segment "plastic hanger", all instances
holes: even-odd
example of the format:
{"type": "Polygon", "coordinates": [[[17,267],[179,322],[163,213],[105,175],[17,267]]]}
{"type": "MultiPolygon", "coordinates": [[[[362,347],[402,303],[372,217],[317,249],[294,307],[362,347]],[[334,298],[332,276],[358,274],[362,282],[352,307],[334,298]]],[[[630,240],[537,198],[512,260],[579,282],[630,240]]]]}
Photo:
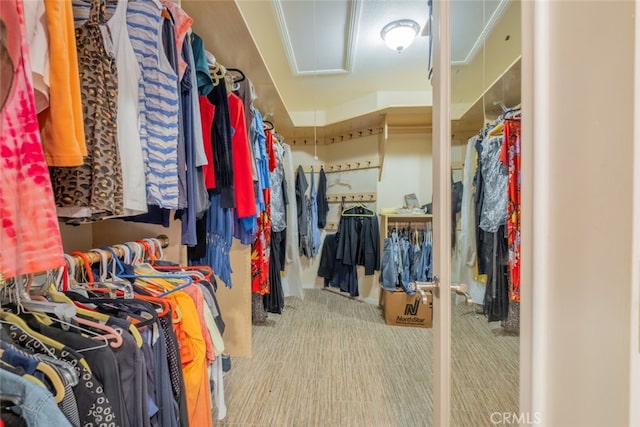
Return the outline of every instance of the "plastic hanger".
{"type": "Polygon", "coordinates": [[[159,241],[156,239],[146,239],[135,242],[142,245],[146,252],[150,260],[150,264],[145,264],[148,266],[159,272],[166,271],[179,271],[184,272],[190,275],[196,275],[194,282],[203,279],[210,281],[213,276],[213,269],[209,266],[205,265],[197,266],[192,265],[188,266],[164,266],[155,264],[155,262],[158,258],[158,256],[153,248],[159,241]]]}
{"type": "Polygon", "coordinates": [[[31,287],[33,280],[33,275],[28,275],[24,282],[21,277],[14,281],[17,291],[16,293],[18,297],[16,302],[18,309],[18,313],[22,310],[34,311],[53,314],[58,318],[67,321],[76,315],[76,307],[72,304],[50,302],[46,300],[32,300],[30,293],[31,287]]]}
{"type": "MultiPolygon", "coordinates": [[[[60,318],[52,319],[68,328],[73,328],[89,335],[94,339],[105,340],[105,345],[81,350],[80,352],[104,347],[108,344],[110,344],[112,348],[118,348],[122,343],[122,337],[115,329],[103,324],[77,316],[77,312],[81,310],[76,307],[73,303],[57,302],[48,304],[57,305],[73,306],[74,311],[74,315],[69,317],[79,324],[99,330],[107,333],[104,335],[99,334],[89,329],[83,328],[60,318]],[[110,342],[107,340],[114,340],[110,342]]],[[[46,320],[40,315],[39,317],[37,312],[45,313],[48,311],[34,309],[30,309],[30,311],[39,322],[46,320]]],[[[28,308],[28,305],[23,303],[24,308],[28,308]]],[[[38,302],[32,301],[35,303],[46,304],[39,301],[38,302]]]]}
{"type": "Polygon", "coordinates": [[[64,346],[60,343],[33,330],[27,325],[25,321],[15,314],[0,310],[0,324],[4,324],[17,327],[32,338],[39,343],[41,348],[51,357],[56,357],[55,354],[47,347],[53,347],[59,350],[62,350],[64,346]]]}
{"type": "MultiPolygon", "coordinates": [[[[188,275],[168,274],[124,274],[124,267],[118,258],[114,256],[114,261],[118,264],[119,268],[118,277],[121,278],[140,279],[142,281],[136,284],[145,287],[144,284],[155,285],[159,293],[156,297],[163,297],[184,289],[194,283],[192,278],[188,275]],[[185,283],[177,286],[167,291],[166,289],[162,289],[162,286],[147,279],[154,279],[167,280],[178,279],[185,280],[185,283]]],[[[144,249],[141,244],[134,242],[128,242],[127,246],[133,246],[134,255],[132,263],[137,264],[136,260],[144,260],[144,249]]],[[[152,266],[148,265],[148,266],[153,270],[152,266]]]]}
{"type": "MultiPolygon", "coordinates": [[[[60,377],[56,371],[50,366],[44,362],[40,362],[36,365],[35,369],[41,372],[47,379],[53,388],[53,396],[56,402],[56,403],[60,403],[64,398],[65,394],[65,390],[64,385],[60,377]]],[[[4,356],[4,349],[0,349],[0,357],[4,356]]],[[[46,386],[44,387],[48,390],[46,386]]]]}

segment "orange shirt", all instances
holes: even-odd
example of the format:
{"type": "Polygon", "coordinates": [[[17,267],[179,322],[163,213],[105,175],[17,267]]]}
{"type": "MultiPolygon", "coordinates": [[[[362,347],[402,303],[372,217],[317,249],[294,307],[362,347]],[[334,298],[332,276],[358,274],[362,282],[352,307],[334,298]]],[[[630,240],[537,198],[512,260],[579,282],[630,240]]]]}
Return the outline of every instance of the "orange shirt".
{"type": "Polygon", "coordinates": [[[45,158],[49,166],[78,166],[83,164],[83,157],[87,155],[83,123],[83,118],[75,37],[72,6],[71,2],[67,0],[44,0],[49,36],[50,72],[49,107],[38,115],[45,158]]]}
{"type": "Polygon", "coordinates": [[[191,356],[190,360],[182,360],[182,366],[189,417],[189,426],[207,427],[212,425],[210,393],[206,355],[206,344],[202,333],[202,329],[195,303],[191,297],[182,291],[177,291],[165,297],[179,304],[182,317],[180,324],[183,333],[177,334],[182,356],[184,346],[191,356]]]}

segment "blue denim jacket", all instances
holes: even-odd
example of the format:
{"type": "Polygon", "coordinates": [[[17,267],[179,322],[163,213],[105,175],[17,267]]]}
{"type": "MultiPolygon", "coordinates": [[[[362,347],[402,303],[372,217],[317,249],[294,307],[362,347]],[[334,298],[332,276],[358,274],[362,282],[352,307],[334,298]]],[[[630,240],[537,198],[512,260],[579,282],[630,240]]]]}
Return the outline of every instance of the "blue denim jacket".
{"type": "Polygon", "coordinates": [[[30,427],[43,427],[47,426],[66,427],[71,427],[70,423],[58,407],[51,393],[34,383],[10,372],[0,369],[0,393],[15,395],[21,396],[23,401],[20,405],[15,407],[14,412],[21,416],[30,427]]]}

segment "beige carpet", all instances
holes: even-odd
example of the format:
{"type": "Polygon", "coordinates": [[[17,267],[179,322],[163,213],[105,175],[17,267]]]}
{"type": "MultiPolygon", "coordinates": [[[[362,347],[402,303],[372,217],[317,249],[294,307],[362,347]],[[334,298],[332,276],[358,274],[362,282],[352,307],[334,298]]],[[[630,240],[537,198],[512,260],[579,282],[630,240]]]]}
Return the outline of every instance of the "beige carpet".
{"type": "MultiPolygon", "coordinates": [[[[305,301],[287,297],[285,312],[281,315],[270,314],[270,325],[253,327],[253,357],[249,359],[232,359],[232,370],[225,375],[227,418],[216,425],[229,426],[431,426],[432,403],[431,380],[432,329],[385,326],[380,308],[322,290],[305,290],[305,301]]],[[[452,348],[453,353],[452,418],[454,426],[491,426],[491,412],[518,412],[518,337],[504,333],[498,325],[489,325],[485,318],[476,315],[468,306],[458,306],[454,309],[452,348]]]]}

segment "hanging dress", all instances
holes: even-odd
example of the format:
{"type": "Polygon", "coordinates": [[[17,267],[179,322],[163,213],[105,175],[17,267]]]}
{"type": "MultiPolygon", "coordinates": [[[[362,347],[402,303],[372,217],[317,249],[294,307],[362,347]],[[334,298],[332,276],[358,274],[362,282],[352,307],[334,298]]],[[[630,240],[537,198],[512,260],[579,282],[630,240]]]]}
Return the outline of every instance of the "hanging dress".
{"type": "Polygon", "coordinates": [[[520,121],[513,119],[505,119],[504,134],[505,142],[503,152],[501,156],[501,163],[508,165],[508,193],[507,216],[507,235],[509,251],[510,289],[510,301],[516,302],[520,302],[520,258],[521,236],[520,191],[521,187],[520,166],[520,121]]]}
{"type": "Polygon", "coordinates": [[[28,49],[23,27],[23,12],[21,2],[14,0],[2,0],[0,4],[0,197],[0,276],[12,277],[18,274],[34,273],[63,266],[64,261],[60,234],[49,176],[41,144],[32,86],[28,49]]]}
{"type": "Polygon", "coordinates": [[[92,0],[89,19],[75,30],[80,77],[84,125],[88,153],[82,166],[64,168],[56,167],[50,169],[59,216],[68,218],[69,223],[79,223],[121,215],[124,209],[122,172],[117,137],[117,104],[118,96],[116,63],[109,31],[105,22],[105,0],[92,0]]]}

